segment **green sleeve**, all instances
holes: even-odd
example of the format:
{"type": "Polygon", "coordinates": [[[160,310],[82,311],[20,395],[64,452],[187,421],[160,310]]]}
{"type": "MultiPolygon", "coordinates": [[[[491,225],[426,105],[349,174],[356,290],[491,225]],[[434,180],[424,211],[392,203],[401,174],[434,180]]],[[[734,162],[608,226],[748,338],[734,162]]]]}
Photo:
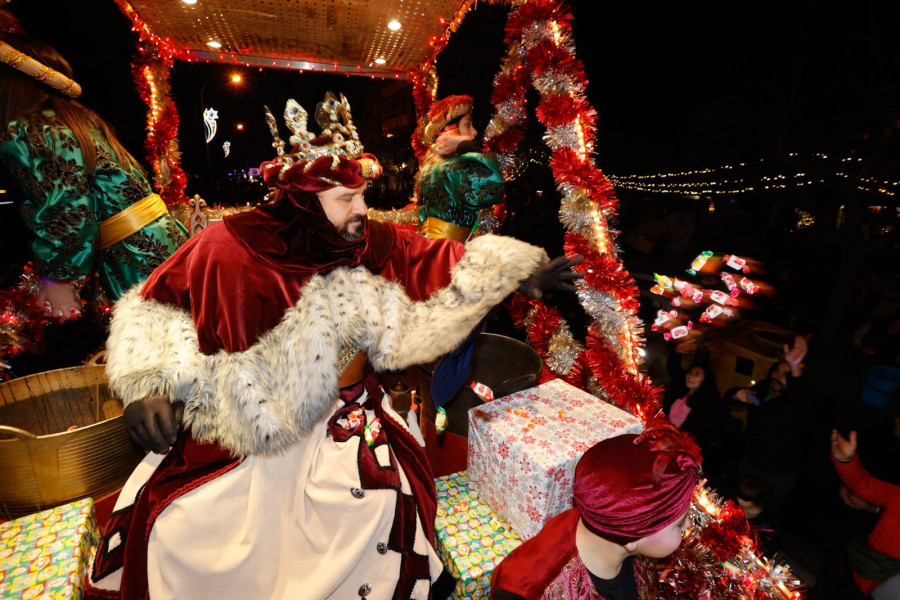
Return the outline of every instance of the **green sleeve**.
{"type": "Polygon", "coordinates": [[[25,119],[9,124],[6,134],[0,140],[0,153],[23,192],[25,198],[21,211],[24,222],[35,235],[32,247],[35,270],[42,276],[60,280],[70,280],[90,275],[94,272],[97,255],[98,225],[95,215],[94,199],[91,195],[82,152],[70,130],[64,126],[32,123],[25,119]]]}
{"type": "Polygon", "coordinates": [[[502,171],[498,162],[492,153],[470,152],[447,160],[442,163],[448,189],[459,203],[467,205],[476,210],[494,205],[504,201],[504,181],[502,171]]]}

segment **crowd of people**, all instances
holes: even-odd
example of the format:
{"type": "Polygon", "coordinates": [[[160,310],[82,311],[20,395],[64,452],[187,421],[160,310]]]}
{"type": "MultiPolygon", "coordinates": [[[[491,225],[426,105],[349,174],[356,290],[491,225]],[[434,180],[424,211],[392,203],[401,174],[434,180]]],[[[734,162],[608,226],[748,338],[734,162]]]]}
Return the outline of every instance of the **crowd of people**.
{"type": "MultiPolygon", "coordinates": [[[[709,367],[708,352],[703,342],[693,338],[684,348],[671,347],[667,363],[670,379],[662,406],[671,424],[692,435],[702,449],[704,476],[721,496],[733,499],[745,512],[762,554],[797,564],[797,553],[810,562],[809,547],[817,546],[815,564],[799,565],[821,581],[810,594],[817,598],[893,598],[900,580],[900,553],[894,542],[894,508],[900,500],[900,462],[900,414],[893,407],[874,409],[867,420],[858,415],[849,422],[840,422],[827,386],[816,385],[804,367],[809,348],[807,336],[799,336],[778,355],[770,357],[772,364],[765,379],[746,387],[734,387],[720,394],[709,367]],[[861,435],[861,450],[857,455],[857,435],[852,425],[873,422],[861,435]],[[823,464],[829,455],[824,442],[830,438],[833,460],[823,464]],[[817,535],[809,533],[818,526],[817,535]]],[[[863,346],[847,342],[847,352],[854,348],[870,359],[863,364],[893,366],[891,351],[876,357],[863,346]]],[[[883,327],[878,338],[891,336],[890,327],[883,327]]]]}
{"type": "MultiPolygon", "coordinates": [[[[106,346],[110,387],[124,401],[126,428],[148,454],[124,487],[91,565],[88,597],[441,598],[454,586],[434,549],[435,490],[417,426],[394,412],[377,374],[433,361],[466,345],[489,311],[514,291],[538,298],[551,289],[572,292],[578,258],[549,260],[545,250],[510,237],[477,235],[479,213],[503,201],[504,179],[496,158],[476,145],[471,96],[451,96],[435,103],[422,137],[429,150],[418,175],[420,232],[366,220],[366,189],[381,173],[377,158],[363,151],[346,98],[328,94],[316,111],[321,133],[291,127],[298,144],[260,168],[274,194],[256,210],[232,215],[190,239],[152,192],[145,174],[98,114],[8,64],[0,70],[0,113],[5,119],[0,155],[25,194],[21,214],[31,235],[31,260],[40,278],[35,298],[56,319],[79,318],[89,280],[115,308],[106,346]]],[[[774,558],[781,550],[811,455],[830,456],[818,443],[822,420],[811,418],[823,404],[804,367],[810,340],[800,334],[782,349],[764,381],[720,392],[704,346],[670,351],[663,414],[649,420],[642,434],[606,439],[583,454],[574,473],[574,505],[502,562],[494,574],[494,598],[636,598],[648,576],[646,560],[668,556],[680,545],[694,488],[701,475],[744,510],[763,554],[774,558]]],[[[828,429],[837,500],[859,517],[839,531],[845,588],[882,600],[900,589],[900,473],[896,470],[900,441],[900,415],[888,434],[828,429]]],[[[861,325],[853,342],[880,361],[895,367],[899,319],[861,325]]],[[[16,30],[11,20],[3,39],[71,79],[71,68],[51,47],[16,30]]],[[[684,252],[696,225],[688,210],[669,217],[671,252],[684,252]]],[[[635,247],[654,239],[650,225],[630,238],[635,247]]]]}

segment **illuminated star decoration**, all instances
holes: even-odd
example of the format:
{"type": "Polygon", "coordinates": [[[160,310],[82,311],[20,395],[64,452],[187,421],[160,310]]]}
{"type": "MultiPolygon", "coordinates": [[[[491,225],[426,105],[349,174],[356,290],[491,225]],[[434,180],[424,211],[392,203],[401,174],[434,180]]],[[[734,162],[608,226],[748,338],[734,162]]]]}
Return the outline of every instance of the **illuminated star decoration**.
{"type": "Polygon", "coordinates": [[[223,145],[224,155],[227,159],[230,153],[231,143],[230,141],[225,141],[223,145]]]}
{"type": "Polygon", "coordinates": [[[217,125],[216,121],[218,118],[217,110],[210,108],[204,110],[203,117],[206,128],[206,143],[208,144],[214,137],[217,131],[217,125]]]}

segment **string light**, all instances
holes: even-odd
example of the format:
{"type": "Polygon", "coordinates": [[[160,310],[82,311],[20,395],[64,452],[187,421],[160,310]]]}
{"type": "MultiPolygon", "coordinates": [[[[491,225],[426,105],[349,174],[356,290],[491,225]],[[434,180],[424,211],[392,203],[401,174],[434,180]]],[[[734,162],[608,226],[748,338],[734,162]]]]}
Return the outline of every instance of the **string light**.
{"type": "MultiPolygon", "coordinates": [[[[634,174],[622,176],[608,175],[609,179],[619,188],[643,192],[666,194],[736,195],[753,192],[789,189],[829,183],[836,179],[846,179],[857,184],[856,188],[862,191],[894,196],[900,189],[900,181],[883,180],[873,177],[857,177],[840,170],[811,179],[802,171],[789,175],[784,174],[718,178],[701,181],[672,181],[694,178],[700,176],[749,168],[748,162],[735,165],[722,165],[718,167],[678,172],[651,174],[634,174]]],[[[829,159],[827,154],[821,153],[812,153],[807,157],[824,161],[829,159]]],[[[860,163],[862,158],[847,157],[839,159],[840,163],[860,163]]],[[[760,159],[752,165],[766,165],[768,159],[760,159]]],[[[799,158],[800,153],[790,153],[788,157],[799,158]]]]}

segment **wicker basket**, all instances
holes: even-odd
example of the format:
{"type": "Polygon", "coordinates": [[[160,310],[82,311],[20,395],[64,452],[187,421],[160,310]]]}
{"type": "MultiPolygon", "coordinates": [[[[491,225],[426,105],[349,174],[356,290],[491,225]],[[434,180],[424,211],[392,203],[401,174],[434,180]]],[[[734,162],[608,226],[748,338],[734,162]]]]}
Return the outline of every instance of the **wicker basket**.
{"type": "Polygon", "coordinates": [[[88,365],[39,373],[0,384],[0,517],[13,518],[32,513],[88,496],[99,498],[120,489],[144,453],[132,443],[125,429],[121,402],[110,394],[103,365],[88,365]]]}

